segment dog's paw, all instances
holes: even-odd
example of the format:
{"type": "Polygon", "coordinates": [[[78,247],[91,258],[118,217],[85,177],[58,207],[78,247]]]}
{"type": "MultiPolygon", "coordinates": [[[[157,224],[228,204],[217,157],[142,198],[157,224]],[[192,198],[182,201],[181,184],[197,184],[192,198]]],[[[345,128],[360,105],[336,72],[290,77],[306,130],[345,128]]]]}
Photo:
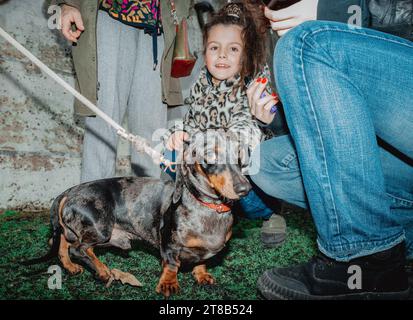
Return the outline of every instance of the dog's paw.
{"type": "Polygon", "coordinates": [[[160,280],[156,288],[156,292],[163,295],[167,298],[172,294],[176,294],[179,292],[180,288],[178,282],[179,281],[164,281],[160,280]]]}
{"type": "Polygon", "coordinates": [[[65,267],[69,274],[71,275],[75,275],[82,274],[84,270],[85,269],[81,266],[77,264],[71,263],[73,264],[68,265],[65,267]]]}
{"type": "Polygon", "coordinates": [[[206,285],[210,284],[211,285],[215,283],[215,279],[214,278],[210,273],[206,272],[204,273],[196,273],[195,272],[194,277],[198,284],[202,285],[206,285]]]}
{"type": "Polygon", "coordinates": [[[111,274],[109,269],[105,269],[103,268],[96,271],[96,277],[100,280],[105,283],[108,283],[111,278],[112,278],[112,274],[111,274]]]}
{"type": "Polygon", "coordinates": [[[215,283],[215,280],[213,276],[208,272],[205,264],[201,264],[194,267],[192,273],[193,277],[194,277],[198,284],[203,285],[211,284],[211,285],[215,283]]]}

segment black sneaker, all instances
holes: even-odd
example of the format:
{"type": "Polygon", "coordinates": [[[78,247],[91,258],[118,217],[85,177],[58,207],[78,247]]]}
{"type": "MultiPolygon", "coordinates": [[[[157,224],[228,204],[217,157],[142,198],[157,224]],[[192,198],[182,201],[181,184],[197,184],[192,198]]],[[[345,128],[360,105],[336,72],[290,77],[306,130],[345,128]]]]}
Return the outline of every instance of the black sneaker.
{"type": "Polygon", "coordinates": [[[258,290],[266,299],[307,300],[330,300],[389,299],[407,299],[409,295],[409,289],[407,275],[405,269],[405,255],[404,242],[390,249],[368,256],[354,259],[348,262],[338,262],[321,254],[308,262],[291,268],[277,268],[265,271],[258,281],[258,290]]]}

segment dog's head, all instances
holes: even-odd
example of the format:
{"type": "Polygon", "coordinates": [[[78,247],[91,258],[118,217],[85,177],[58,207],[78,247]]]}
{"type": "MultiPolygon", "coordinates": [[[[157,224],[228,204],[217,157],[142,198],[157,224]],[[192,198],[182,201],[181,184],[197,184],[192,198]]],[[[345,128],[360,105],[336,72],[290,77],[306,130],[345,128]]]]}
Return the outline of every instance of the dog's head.
{"type": "Polygon", "coordinates": [[[209,130],[206,132],[199,132],[191,137],[190,142],[185,144],[177,168],[177,175],[176,188],[174,196],[174,203],[178,200],[182,193],[182,188],[184,184],[190,191],[195,196],[199,198],[208,197],[213,199],[230,200],[237,200],[246,195],[251,188],[249,181],[241,172],[241,166],[238,159],[238,149],[237,145],[230,142],[222,131],[214,130],[209,130]]]}

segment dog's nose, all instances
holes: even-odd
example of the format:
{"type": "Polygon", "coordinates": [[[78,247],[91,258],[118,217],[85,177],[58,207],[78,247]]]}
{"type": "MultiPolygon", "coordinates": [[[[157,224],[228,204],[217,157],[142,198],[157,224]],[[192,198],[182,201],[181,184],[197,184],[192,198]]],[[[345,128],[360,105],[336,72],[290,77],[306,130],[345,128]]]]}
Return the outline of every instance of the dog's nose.
{"type": "Polygon", "coordinates": [[[247,195],[251,188],[250,185],[246,184],[237,184],[234,188],[234,190],[239,197],[242,197],[247,195]]]}

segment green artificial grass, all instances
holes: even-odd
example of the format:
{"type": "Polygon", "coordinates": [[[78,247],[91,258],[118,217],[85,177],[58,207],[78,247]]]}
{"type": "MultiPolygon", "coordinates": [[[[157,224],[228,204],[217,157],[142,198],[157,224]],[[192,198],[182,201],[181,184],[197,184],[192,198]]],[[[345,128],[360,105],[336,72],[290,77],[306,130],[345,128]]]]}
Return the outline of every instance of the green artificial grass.
{"type": "MultiPolygon", "coordinates": [[[[17,299],[93,299],[158,300],[164,298],[155,292],[161,269],[158,250],[146,247],[138,241],[130,252],[125,252],[115,249],[96,249],[97,256],[112,269],[116,268],[134,274],[144,287],[133,287],[116,282],[109,288],[94,278],[93,274],[87,270],[81,275],[71,276],[64,272],[62,278],[62,290],[48,290],[48,277],[47,269],[50,265],[58,264],[57,258],[49,262],[28,267],[19,265],[19,261],[44,255],[49,249],[47,242],[51,233],[48,213],[21,213],[13,211],[5,211],[0,217],[0,299],[12,300],[17,299]]],[[[189,269],[181,271],[178,275],[181,290],[179,294],[172,296],[170,300],[202,300],[239,299],[252,300],[259,299],[256,288],[256,281],[263,271],[274,266],[288,266],[308,260],[316,251],[315,232],[311,218],[307,213],[292,209],[292,213],[286,215],[288,230],[287,240],[281,247],[273,249],[265,249],[260,242],[260,229],[262,222],[239,219],[234,225],[232,238],[225,249],[210,263],[209,270],[216,279],[217,284],[204,286],[196,284],[189,269]]]]}

